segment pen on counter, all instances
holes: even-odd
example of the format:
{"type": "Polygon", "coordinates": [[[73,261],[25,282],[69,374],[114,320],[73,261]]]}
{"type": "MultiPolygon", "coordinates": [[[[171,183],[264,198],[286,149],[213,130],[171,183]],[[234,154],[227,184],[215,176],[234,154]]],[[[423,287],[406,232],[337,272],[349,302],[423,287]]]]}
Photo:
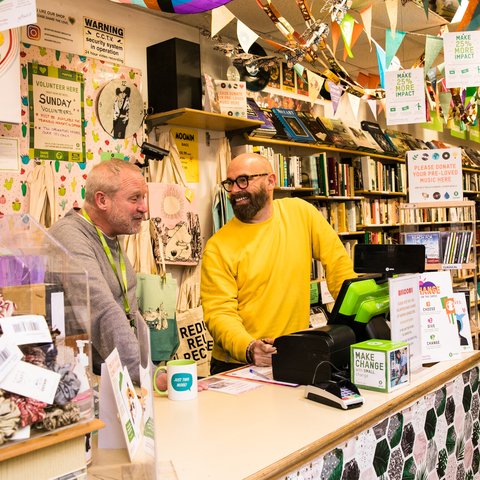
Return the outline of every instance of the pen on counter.
{"type": "Polygon", "coordinates": [[[270,377],[259,372],[258,372],[252,368],[251,369],[250,367],[249,372],[260,378],[271,381],[272,379],[270,377]]]}

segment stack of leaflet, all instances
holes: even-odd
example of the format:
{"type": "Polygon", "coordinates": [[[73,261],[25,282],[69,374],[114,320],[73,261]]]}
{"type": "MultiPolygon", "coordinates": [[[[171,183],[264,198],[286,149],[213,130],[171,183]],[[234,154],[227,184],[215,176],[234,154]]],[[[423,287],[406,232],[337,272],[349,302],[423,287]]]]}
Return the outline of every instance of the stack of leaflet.
{"type": "Polygon", "coordinates": [[[266,138],[272,138],[277,132],[277,131],[272,122],[265,113],[252,98],[247,98],[247,115],[248,119],[253,120],[262,121],[263,123],[261,126],[253,130],[250,134],[251,137],[256,136],[266,138]]]}

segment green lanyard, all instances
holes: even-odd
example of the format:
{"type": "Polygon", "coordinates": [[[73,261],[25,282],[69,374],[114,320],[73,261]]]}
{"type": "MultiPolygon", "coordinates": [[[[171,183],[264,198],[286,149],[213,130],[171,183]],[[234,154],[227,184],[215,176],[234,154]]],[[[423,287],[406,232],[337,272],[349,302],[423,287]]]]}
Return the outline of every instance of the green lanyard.
{"type": "Polygon", "coordinates": [[[121,279],[120,277],[113,257],[110,249],[106,241],[103,233],[91,220],[87,212],[83,208],[81,211],[84,218],[95,227],[98,236],[100,240],[105,253],[108,259],[112,269],[116,276],[123,294],[124,309],[130,321],[130,326],[134,327],[135,325],[134,318],[129,315],[130,311],[130,307],[127,295],[127,285],[128,287],[125,260],[117,237],[117,244],[119,252],[119,261],[121,273],[121,279]]]}

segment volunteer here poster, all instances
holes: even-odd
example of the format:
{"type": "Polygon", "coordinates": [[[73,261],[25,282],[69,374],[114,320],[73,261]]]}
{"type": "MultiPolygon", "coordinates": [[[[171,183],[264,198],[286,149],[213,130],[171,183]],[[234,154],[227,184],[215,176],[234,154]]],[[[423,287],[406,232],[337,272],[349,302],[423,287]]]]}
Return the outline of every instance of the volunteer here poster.
{"type": "Polygon", "coordinates": [[[81,73],[51,66],[29,63],[28,68],[29,98],[30,147],[29,157],[43,160],[54,160],[76,162],[85,162],[84,103],[84,88],[83,77],[81,73]]]}

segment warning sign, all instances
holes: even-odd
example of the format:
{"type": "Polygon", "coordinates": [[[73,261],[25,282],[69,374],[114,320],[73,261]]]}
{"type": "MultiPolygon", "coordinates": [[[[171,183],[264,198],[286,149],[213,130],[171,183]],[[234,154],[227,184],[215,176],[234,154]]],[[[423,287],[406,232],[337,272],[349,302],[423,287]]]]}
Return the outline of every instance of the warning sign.
{"type": "Polygon", "coordinates": [[[85,55],[123,64],[125,52],[124,37],[124,28],[90,18],[84,16],[84,47],[85,55]]]}

